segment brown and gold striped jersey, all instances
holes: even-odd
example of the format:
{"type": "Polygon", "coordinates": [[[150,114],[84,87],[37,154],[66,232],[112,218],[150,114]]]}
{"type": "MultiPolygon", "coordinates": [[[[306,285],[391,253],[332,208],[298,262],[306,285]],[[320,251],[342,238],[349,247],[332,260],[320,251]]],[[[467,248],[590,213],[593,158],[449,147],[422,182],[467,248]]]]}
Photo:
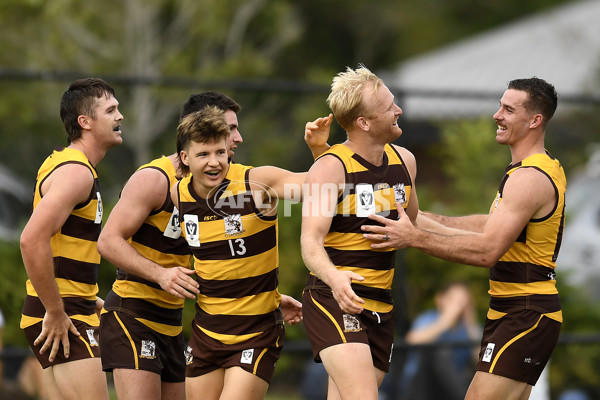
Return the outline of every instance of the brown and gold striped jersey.
{"type": "Polygon", "coordinates": [[[492,212],[502,200],[502,194],[505,183],[513,172],[520,168],[534,168],[546,176],[554,186],[556,197],[554,209],[544,217],[530,220],[510,248],[490,270],[490,294],[493,298],[497,298],[496,303],[502,302],[501,299],[516,298],[526,298],[528,307],[534,307],[537,300],[547,305],[549,297],[554,298],[552,311],[557,312],[554,318],[561,321],[562,317],[557,311],[560,307],[554,272],[563,234],[565,211],[566,178],[562,167],[559,161],[546,152],[545,154],[535,154],[507,168],[496,197],[492,212]]]}
{"type": "MultiPolygon", "coordinates": [[[[97,173],[95,169],[86,157],[81,151],[69,148],[57,148],[44,162],[38,171],[34,193],[33,208],[35,209],[42,199],[41,186],[47,177],[58,168],[66,164],[74,163],[86,166],[94,178],[94,183],[87,201],[76,206],[58,232],[51,237],[51,245],[56,283],[64,303],[65,311],[71,318],[80,320],[94,326],[99,326],[99,320],[95,312],[98,272],[100,260],[100,255],[97,250],[97,240],[101,231],[102,215],[102,204],[97,173]]],[[[26,280],[27,295],[22,313],[21,328],[30,326],[42,320],[45,314],[45,310],[30,280],[26,280]]]]}
{"type": "Polygon", "coordinates": [[[278,291],[278,234],[277,215],[264,216],[256,207],[248,179],[250,167],[232,163],[224,181],[207,199],[199,197],[193,189],[193,176],[187,176],[178,185],[178,191],[182,228],[194,257],[194,265],[200,286],[200,293],[197,301],[195,322],[201,330],[209,336],[226,344],[239,343],[258,335],[268,327],[281,321],[279,306],[282,297],[278,291]]]}
{"type": "MultiPolygon", "coordinates": [[[[157,169],[165,176],[166,194],[165,200],[161,208],[152,212],[129,241],[132,246],[143,256],[166,268],[181,266],[191,268],[191,255],[185,239],[181,235],[181,231],[179,223],[179,214],[170,197],[170,188],[178,181],[177,172],[171,161],[168,157],[164,156],[139,167],[138,170],[149,168],[157,169]]],[[[182,330],[182,312],[184,300],[165,291],[156,283],[118,269],[117,278],[112,287],[112,291],[107,297],[103,309],[111,311],[121,311],[125,310],[135,316],[138,321],[160,333],[171,336],[179,334],[182,330]]]]}
{"type": "Polygon", "coordinates": [[[331,156],[338,158],[343,164],[345,171],[345,182],[338,199],[336,213],[333,217],[329,232],[326,236],[324,246],[332,262],[338,269],[353,271],[364,277],[364,281],[352,284],[354,291],[365,300],[364,309],[377,312],[390,312],[393,307],[391,289],[394,272],[394,262],[395,250],[391,248],[376,250],[371,248],[371,242],[363,238],[362,226],[376,223],[366,217],[373,213],[397,220],[398,215],[395,204],[400,203],[404,208],[408,207],[412,184],[410,175],[399,153],[389,144],[385,146],[384,160],[381,166],[374,166],[344,145],[333,145],[322,157],[331,156]]]}

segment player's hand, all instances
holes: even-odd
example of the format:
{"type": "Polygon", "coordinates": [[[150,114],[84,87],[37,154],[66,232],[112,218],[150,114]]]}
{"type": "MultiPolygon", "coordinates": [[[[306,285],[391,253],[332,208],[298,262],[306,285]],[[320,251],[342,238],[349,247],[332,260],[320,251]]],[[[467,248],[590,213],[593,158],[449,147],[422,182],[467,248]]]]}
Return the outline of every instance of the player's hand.
{"type": "Polygon", "coordinates": [[[362,312],[363,310],[362,304],[364,304],[364,300],[358,296],[356,294],[351,287],[351,281],[363,281],[364,277],[352,271],[342,271],[336,270],[334,274],[330,276],[327,283],[331,289],[335,300],[337,301],[340,308],[343,312],[351,314],[357,314],[362,312]]]}
{"type": "Polygon", "coordinates": [[[402,248],[411,247],[412,232],[415,228],[409,217],[407,216],[403,207],[398,203],[395,204],[398,211],[398,220],[389,219],[375,214],[370,215],[369,218],[381,224],[383,226],[375,225],[364,225],[360,227],[364,232],[363,237],[374,242],[370,246],[375,249],[390,248],[402,248]]]}
{"type": "Polygon", "coordinates": [[[96,302],[95,311],[98,317],[99,318],[100,318],[101,312],[104,306],[104,300],[101,298],[97,296],[96,297],[96,302]]]}
{"type": "Polygon", "coordinates": [[[162,289],[171,294],[179,298],[188,298],[193,299],[200,293],[198,282],[191,277],[196,274],[193,269],[177,266],[179,267],[167,268],[161,268],[161,271],[158,282],[162,289]]]}
{"type": "Polygon", "coordinates": [[[311,122],[307,122],[305,126],[305,132],[304,137],[305,141],[311,150],[323,147],[327,147],[328,149],[327,141],[329,137],[330,129],[331,124],[333,120],[333,116],[334,115],[330,114],[326,117],[321,117],[311,122]]]}
{"type": "Polygon", "coordinates": [[[303,318],[302,309],[302,303],[295,299],[289,296],[282,294],[281,305],[281,309],[283,316],[284,322],[290,325],[293,325],[302,322],[303,318]]]}
{"type": "Polygon", "coordinates": [[[40,354],[44,354],[50,348],[50,353],[48,358],[50,362],[53,362],[59,350],[60,345],[62,344],[65,358],[69,358],[70,354],[70,345],[68,337],[68,333],[69,331],[75,335],[81,336],[66,313],[62,311],[55,313],[46,312],[42,324],[42,329],[40,335],[35,339],[34,344],[36,346],[43,342],[43,344],[40,350],[40,354]]]}

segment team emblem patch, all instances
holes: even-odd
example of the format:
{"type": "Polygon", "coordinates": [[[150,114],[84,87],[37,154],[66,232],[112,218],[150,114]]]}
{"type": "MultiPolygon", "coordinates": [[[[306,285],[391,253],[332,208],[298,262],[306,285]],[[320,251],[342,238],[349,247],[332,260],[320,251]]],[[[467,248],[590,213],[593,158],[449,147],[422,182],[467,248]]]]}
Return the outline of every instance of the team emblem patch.
{"type": "Polygon", "coordinates": [[[185,351],[184,350],[184,354],[186,361],[186,365],[188,365],[192,364],[193,359],[192,350],[192,349],[189,345],[185,351]]]}
{"type": "Polygon", "coordinates": [[[240,363],[245,364],[252,364],[254,349],[246,349],[248,350],[243,350],[241,356],[240,363]]]}
{"type": "Polygon", "coordinates": [[[152,359],[156,358],[155,352],[156,348],[155,342],[154,342],[150,340],[142,340],[141,347],[140,358],[152,359]]]}
{"type": "Polygon", "coordinates": [[[407,203],[406,192],[404,183],[399,183],[393,186],[393,187],[395,199],[395,202],[400,204],[400,205],[404,207],[407,203]]]}
{"type": "Polygon", "coordinates": [[[359,320],[354,316],[349,314],[344,314],[343,316],[344,328],[344,332],[357,332],[363,330],[361,329],[359,320]]]}
{"type": "Polygon", "coordinates": [[[90,346],[98,346],[98,343],[95,338],[93,329],[88,329],[86,330],[86,334],[87,334],[90,346]]]}
{"type": "Polygon", "coordinates": [[[225,231],[225,236],[231,236],[243,233],[244,232],[243,227],[242,221],[241,214],[231,214],[233,215],[228,215],[224,217],[225,231]]]}
{"type": "Polygon", "coordinates": [[[485,350],[484,354],[482,358],[482,362],[490,362],[492,358],[493,350],[494,352],[495,344],[493,343],[488,343],[488,344],[485,350]]]}

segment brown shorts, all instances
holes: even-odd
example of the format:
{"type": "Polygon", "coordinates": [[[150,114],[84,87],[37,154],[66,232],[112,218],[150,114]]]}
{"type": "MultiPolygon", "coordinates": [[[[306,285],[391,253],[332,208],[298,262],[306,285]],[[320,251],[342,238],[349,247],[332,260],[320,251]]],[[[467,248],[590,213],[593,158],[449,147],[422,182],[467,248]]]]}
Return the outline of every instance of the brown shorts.
{"type": "Polygon", "coordinates": [[[268,328],[258,336],[237,344],[225,344],[210,337],[200,330],[194,320],[192,324],[192,333],[186,353],[187,361],[186,377],[197,377],[221,368],[239,367],[269,383],[273,375],[276,363],[280,356],[284,343],[285,331],[282,323],[278,323],[268,328]]]}
{"type": "Polygon", "coordinates": [[[477,370],[490,373],[534,385],[537,381],[549,359],[552,352],[557,343],[562,323],[543,315],[538,311],[527,309],[512,311],[498,319],[486,319],[481,345],[477,370]]]}
{"type": "Polygon", "coordinates": [[[322,362],[319,355],[320,351],[330,346],[345,343],[364,343],[370,346],[374,366],[388,373],[392,354],[394,325],[393,323],[394,311],[386,313],[377,313],[364,309],[361,314],[345,314],[340,308],[331,291],[328,287],[318,288],[306,288],[303,293],[303,311],[304,323],[308,337],[311,343],[314,358],[315,362],[322,362]]]}
{"type": "Polygon", "coordinates": [[[109,372],[116,368],[143,370],[159,374],[162,382],[185,382],[185,341],[182,333],[176,336],[170,336],[159,333],[138,321],[132,316],[125,312],[110,311],[102,314],[100,328],[100,340],[103,370],[109,372]]]}
{"type": "Polygon", "coordinates": [[[46,350],[44,354],[39,353],[43,343],[36,345],[32,344],[42,331],[42,321],[23,329],[24,333],[36,357],[43,368],[68,362],[84,359],[100,357],[99,342],[99,330],[97,326],[92,326],[79,320],[71,319],[71,320],[81,336],[77,336],[68,331],[68,336],[70,347],[70,354],[69,358],[64,358],[64,350],[61,344],[53,362],[48,361],[50,349],[46,350]]]}

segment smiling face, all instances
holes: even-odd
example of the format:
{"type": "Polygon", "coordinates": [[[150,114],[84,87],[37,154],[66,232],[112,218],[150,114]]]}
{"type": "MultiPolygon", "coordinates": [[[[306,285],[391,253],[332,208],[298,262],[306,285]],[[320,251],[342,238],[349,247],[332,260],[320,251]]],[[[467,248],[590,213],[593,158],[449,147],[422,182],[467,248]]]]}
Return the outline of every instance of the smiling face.
{"type": "Polygon", "coordinates": [[[225,138],[218,140],[212,140],[204,143],[198,142],[190,142],[186,149],[182,150],[180,156],[183,163],[188,166],[193,177],[193,185],[194,189],[198,195],[204,198],[208,197],[211,190],[221,184],[225,178],[229,166],[228,161],[227,142],[225,138]]]}
{"type": "Polygon", "coordinates": [[[375,93],[372,92],[372,88],[366,88],[363,96],[367,104],[372,104],[368,111],[369,116],[363,117],[369,127],[369,131],[384,138],[386,142],[390,142],[401,136],[402,132],[397,123],[399,116],[402,115],[402,109],[394,103],[394,96],[391,92],[385,85],[381,85],[375,93]]]}
{"type": "Polygon", "coordinates": [[[496,132],[496,141],[501,144],[511,145],[517,142],[526,136],[530,129],[534,121],[535,115],[526,110],[525,104],[528,100],[528,94],[524,91],[512,89],[508,89],[504,94],[500,101],[500,107],[493,117],[496,122],[498,128],[496,132]]]}

